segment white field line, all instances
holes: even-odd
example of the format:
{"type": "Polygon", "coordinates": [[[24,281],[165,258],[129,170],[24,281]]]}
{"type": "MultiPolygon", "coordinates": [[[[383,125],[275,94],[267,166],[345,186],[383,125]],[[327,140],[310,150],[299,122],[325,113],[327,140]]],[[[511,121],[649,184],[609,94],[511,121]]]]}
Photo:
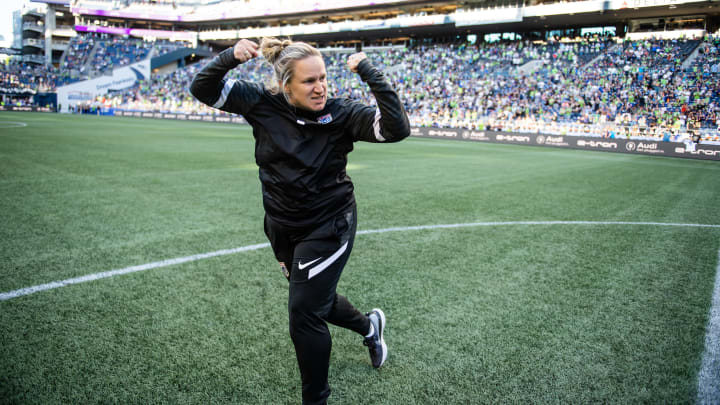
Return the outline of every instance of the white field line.
{"type": "Polygon", "coordinates": [[[716,404],[720,403],[720,250],[718,253],[718,265],[716,269],[714,288],[709,318],[706,331],[705,348],[702,357],[702,364],[698,376],[698,385],[697,404],[716,404]]]}
{"type": "MultiPolygon", "coordinates": [[[[43,291],[120,275],[170,266],[183,263],[259,249],[269,247],[269,243],[261,243],[232,249],[228,249],[165,260],[97,273],[83,276],[24,288],[3,293],[0,293],[0,301],[3,301],[43,291]]],[[[589,221],[510,221],[506,222],[482,222],[395,227],[381,229],[358,231],[358,235],[379,233],[456,228],[519,225],[635,225],[658,226],[713,228],[720,228],[720,225],[710,224],[671,223],[651,222],[590,221],[589,221]]]]}
{"type": "Polygon", "coordinates": [[[0,293],[0,301],[2,301],[47,290],[63,287],[68,285],[77,284],[114,276],[153,269],[220,256],[232,254],[264,248],[269,246],[268,242],[231,249],[227,249],[206,253],[160,261],[92,274],[74,278],[28,287],[4,293],[0,293]]]}
{"type": "Polygon", "coordinates": [[[438,229],[455,228],[492,226],[523,225],[635,225],[658,226],[695,227],[720,228],[719,224],[702,224],[680,223],[642,222],[603,221],[510,221],[506,222],[482,222],[449,224],[427,225],[388,228],[376,230],[372,230],[358,231],[357,234],[362,234],[383,233],[397,231],[428,230],[438,229]]]}
{"type": "Polygon", "coordinates": [[[24,122],[6,121],[0,121],[0,129],[18,128],[22,127],[26,127],[28,124],[24,122]]]}

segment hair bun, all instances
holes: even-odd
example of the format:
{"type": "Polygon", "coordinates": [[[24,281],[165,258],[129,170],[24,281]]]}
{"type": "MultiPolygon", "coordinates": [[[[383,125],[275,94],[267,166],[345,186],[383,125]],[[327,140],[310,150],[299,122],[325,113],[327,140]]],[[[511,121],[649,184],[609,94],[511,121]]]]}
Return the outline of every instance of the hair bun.
{"type": "Polygon", "coordinates": [[[261,52],[263,56],[270,64],[274,64],[279,57],[283,50],[289,46],[294,42],[288,39],[280,40],[276,38],[272,37],[266,37],[261,40],[260,46],[261,52]]]}

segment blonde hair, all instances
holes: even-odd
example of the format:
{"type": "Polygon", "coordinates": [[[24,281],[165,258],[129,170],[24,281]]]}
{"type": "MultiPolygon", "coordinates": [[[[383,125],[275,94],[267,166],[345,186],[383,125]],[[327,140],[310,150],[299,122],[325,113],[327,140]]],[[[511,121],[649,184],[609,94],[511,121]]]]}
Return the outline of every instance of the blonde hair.
{"type": "Polygon", "coordinates": [[[295,62],[313,56],[322,56],[318,50],[309,44],[302,42],[294,42],[289,39],[282,40],[270,37],[261,39],[260,50],[263,56],[273,69],[273,77],[268,86],[272,94],[276,94],[282,92],[286,100],[290,103],[289,96],[284,92],[285,87],[291,80],[294,74],[294,70],[295,62]],[[281,86],[277,85],[281,82],[281,86]]]}

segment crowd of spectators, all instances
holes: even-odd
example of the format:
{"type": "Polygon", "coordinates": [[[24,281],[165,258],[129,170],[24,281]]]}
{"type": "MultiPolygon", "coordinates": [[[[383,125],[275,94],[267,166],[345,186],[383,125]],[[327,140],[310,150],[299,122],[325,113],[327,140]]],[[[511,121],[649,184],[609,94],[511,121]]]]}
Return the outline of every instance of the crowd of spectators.
{"type": "Polygon", "coordinates": [[[100,40],[98,46],[90,63],[92,76],[106,72],[114,68],[124,66],[141,61],[148,57],[155,44],[139,39],[129,38],[125,38],[117,36],[108,36],[107,38],[100,40]]]}
{"type": "MultiPolygon", "coordinates": [[[[40,93],[50,93],[55,91],[55,86],[57,79],[56,68],[49,69],[42,65],[10,61],[5,63],[0,63],[0,106],[5,106],[9,105],[18,106],[38,106],[34,97],[40,93]]],[[[44,107],[48,105],[41,105],[44,107]]]]}
{"type": "Polygon", "coordinates": [[[720,128],[720,70],[720,36],[706,38],[699,47],[697,57],[681,72],[684,79],[682,86],[683,96],[688,100],[682,111],[687,117],[688,125],[698,128],[709,127],[720,128]]]}
{"type": "Polygon", "coordinates": [[[194,75],[204,64],[198,63],[165,75],[158,75],[149,80],[142,81],[135,87],[125,90],[98,97],[99,104],[108,107],[142,111],[160,111],[178,113],[213,113],[212,109],[198,102],[189,93],[187,89],[194,75]]]}
{"type": "MultiPolygon", "coordinates": [[[[495,44],[484,44],[476,46],[458,45],[444,45],[378,52],[368,52],[373,62],[386,72],[400,93],[413,117],[419,121],[423,117],[438,118],[446,109],[458,106],[454,99],[463,99],[463,93],[481,89],[475,84],[486,78],[505,78],[519,65],[536,58],[546,57],[576,62],[580,58],[595,57],[605,49],[606,43],[535,45],[519,42],[495,44]]],[[[125,106],[145,110],[152,109],[186,113],[197,112],[218,113],[208,109],[189,96],[186,90],[195,72],[202,67],[203,62],[165,76],[159,76],[143,83],[137,87],[102,99],[111,106],[125,106]]],[[[330,93],[336,96],[346,96],[372,104],[374,100],[367,92],[355,74],[351,74],[344,66],[346,53],[329,53],[325,57],[330,79],[330,93]]],[[[257,59],[248,63],[242,69],[229,72],[230,78],[264,81],[270,77],[270,69],[262,61],[257,59]]],[[[431,121],[424,124],[438,126],[439,122],[431,121]]],[[[461,107],[471,109],[471,105],[464,102],[461,107]]]]}
{"type": "MultiPolygon", "coordinates": [[[[542,45],[515,45],[513,50],[504,46],[463,46],[421,47],[409,53],[390,52],[371,56],[376,64],[383,66],[403,98],[413,123],[420,126],[428,126],[605,136],[609,137],[626,136],[660,139],[669,139],[689,131],[702,134],[704,140],[717,141],[720,122],[720,81],[711,72],[718,70],[718,38],[710,36],[702,40],[653,40],[542,45]],[[509,68],[510,63],[517,63],[518,58],[524,62],[531,58],[540,64],[530,71],[509,68]],[[703,55],[683,70],[682,65],[699,45],[703,55]]],[[[350,80],[350,89],[358,89],[356,80],[339,72],[341,87],[349,87],[341,81],[350,80]]],[[[372,103],[366,93],[353,90],[351,94],[372,103]]]]}
{"type": "Polygon", "coordinates": [[[7,63],[0,63],[0,86],[1,90],[4,94],[13,93],[31,95],[38,93],[51,92],[55,91],[58,78],[57,69],[53,68],[48,68],[43,65],[24,63],[11,61],[7,63]]]}
{"type": "Polygon", "coordinates": [[[95,46],[96,42],[100,39],[100,35],[93,33],[87,33],[82,35],[78,35],[72,38],[69,42],[68,47],[61,58],[60,65],[60,69],[68,75],[61,80],[63,85],[69,83],[79,80],[83,77],[87,76],[86,70],[90,55],[95,46]]]}
{"type": "Polygon", "coordinates": [[[49,68],[54,87],[59,86],[109,73],[115,68],[124,66],[141,61],[149,57],[153,51],[155,55],[161,55],[182,47],[189,47],[188,43],[181,42],[161,41],[150,42],[139,39],[96,33],[85,33],[77,35],[71,39],[57,69],[49,68]]]}
{"type": "MultiPolygon", "coordinates": [[[[448,127],[611,137],[628,137],[671,140],[688,133],[700,133],[705,141],[717,141],[720,122],[719,38],[709,36],[702,40],[648,40],[619,42],[603,40],[568,43],[535,44],[524,42],[485,44],[446,44],[368,53],[373,63],[384,71],[404,101],[412,123],[418,126],[448,127]],[[690,63],[683,66],[696,47],[699,55],[690,63]]],[[[101,98],[106,106],[145,110],[209,114],[225,114],[195,101],[186,91],[193,76],[204,64],[200,63],[167,75],[156,77],[133,89],[101,98]]],[[[345,53],[330,53],[325,56],[331,95],[351,97],[372,105],[375,101],[357,76],[345,68],[345,53]]],[[[260,60],[255,60],[229,73],[230,78],[267,81],[271,70],[260,60]]]]}
{"type": "Polygon", "coordinates": [[[33,95],[38,93],[55,92],[58,87],[102,74],[107,74],[111,69],[140,61],[148,57],[153,51],[155,55],[161,55],[182,47],[187,47],[191,45],[185,42],[161,41],[150,42],[131,38],[125,38],[104,34],[84,33],[75,36],[69,41],[68,46],[61,59],[58,67],[33,63],[24,63],[11,59],[4,63],[0,63],[0,93],[7,99],[12,99],[12,104],[25,105],[32,105],[33,95]]]}

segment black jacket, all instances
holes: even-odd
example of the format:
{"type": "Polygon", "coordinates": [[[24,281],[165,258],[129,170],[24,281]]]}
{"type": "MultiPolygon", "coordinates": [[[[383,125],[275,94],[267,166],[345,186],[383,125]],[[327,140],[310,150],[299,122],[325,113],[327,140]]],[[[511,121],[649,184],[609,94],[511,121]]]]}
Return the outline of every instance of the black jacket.
{"type": "Polygon", "coordinates": [[[381,142],[397,142],[407,137],[410,132],[408,119],[399,97],[386,81],[383,74],[366,59],[358,64],[358,74],[368,84],[376,99],[378,108],[373,108],[351,100],[342,98],[329,98],[324,109],[319,112],[301,110],[289,105],[282,94],[272,94],[263,84],[241,80],[224,80],[225,74],[240,63],[233,57],[233,49],[229,48],[218,55],[194,77],[189,91],[201,102],[225,111],[242,115],[252,127],[255,140],[255,157],[263,190],[263,202],[266,213],[274,220],[284,225],[295,227],[306,227],[328,219],[354,203],[353,185],[346,173],[347,155],[352,150],[354,141],[381,142]]]}

